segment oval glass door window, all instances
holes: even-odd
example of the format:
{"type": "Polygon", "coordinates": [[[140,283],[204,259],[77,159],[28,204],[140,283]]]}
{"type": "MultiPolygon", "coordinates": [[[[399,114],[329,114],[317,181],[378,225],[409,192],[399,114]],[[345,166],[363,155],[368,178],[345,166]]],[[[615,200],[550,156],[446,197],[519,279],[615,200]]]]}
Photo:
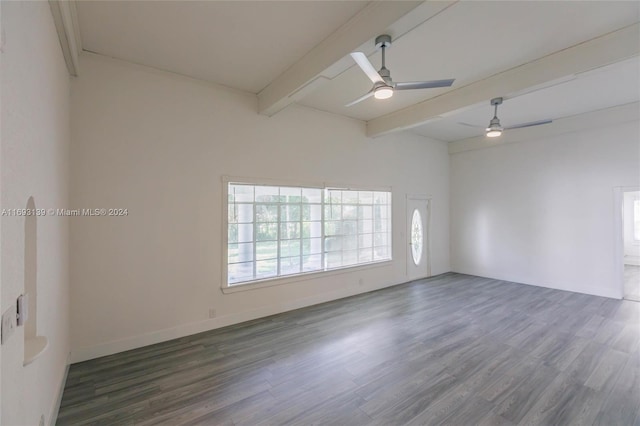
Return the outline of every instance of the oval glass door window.
{"type": "Polygon", "coordinates": [[[417,266],[419,265],[422,259],[423,245],[423,233],[421,216],[419,210],[415,209],[412,216],[411,235],[411,245],[413,262],[417,266]]]}

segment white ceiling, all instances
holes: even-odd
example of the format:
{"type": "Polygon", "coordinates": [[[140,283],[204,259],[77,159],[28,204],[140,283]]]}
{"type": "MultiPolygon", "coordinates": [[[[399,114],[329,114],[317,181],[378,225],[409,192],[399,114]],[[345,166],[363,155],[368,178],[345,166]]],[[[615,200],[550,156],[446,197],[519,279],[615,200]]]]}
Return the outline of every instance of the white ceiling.
{"type": "MultiPolygon", "coordinates": [[[[83,49],[105,55],[256,93],[265,88],[314,48],[364,10],[368,2],[342,1],[84,1],[76,3],[83,49]]],[[[462,1],[451,5],[424,22],[419,21],[400,33],[395,26],[379,29],[396,37],[386,57],[394,81],[406,81],[457,78],[452,88],[397,92],[391,99],[382,101],[371,98],[348,109],[343,105],[371,89],[370,81],[347,55],[329,72],[322,73],[330,78],[296,100],[302,104],[317,109],[368,121],[418,103],[640,21],[640,2],[594,1],[462,1]]],[[[639,97],[639,62],[636,58],[581,75],[571,80],[515,97],[510,93],[497,93],[507,98],[498,113],[504,126],[548,118],[555,119],[636,101],[639,97]]],[[[488,98],[483,104],[469,105],[411,130],[422,135],[452,141],[479,135],[492,115],[488,98]],[[456,124],[468,122],[479,128],[456,124]]],[[[380,63],[379,52],[369,57],[377,69],[380,63]]],[[[409,14],[419,15],[418,8],[409,14]]]]}
{"type": "MultiPolygon", "coordinates": [[[[611,107],[640,101],[640,59],[636,57],[575,76],[564,81],[511,98],[505,98],[504,103],[498,107],[498,115],[502,125],[506,127],[548,119],[554,120],[611,107]]],[[[433,120],[421,126],[416,127],[411,130],[422,135],[446,141],[454,141],[482,135],[494,113],[494,107],[487,101],[433,120]],[[474,128],[460,123],[471,124],[474,128]]]]}
{"type": "Polygon", "coordinates": [[[110,1],[80,1],[76,3],[83,49],[104,55],[256,93],[365,6],[368,2],[356,1],[110,1]]]}
{"type": "MultiPolygon", "coordinates": [[[[387,66],[391,71],[394,81],[405,81],[456,78],[453,88],[419,90],[398,93],[385,102],[370,99],[347,109],[344,105],[370,90],[372,84],[357,66],[352,67],[324,87],[305,98],[301,103],[315,108],[364,120],[369,120],[462,86],[609,32],[638,21],[639,2],[623,2],[515,1],[459,2],[396,41],[387,52],[387,66]]],[[[380,64],[380,53],[369,58],[377,69],[380,64]]]]}

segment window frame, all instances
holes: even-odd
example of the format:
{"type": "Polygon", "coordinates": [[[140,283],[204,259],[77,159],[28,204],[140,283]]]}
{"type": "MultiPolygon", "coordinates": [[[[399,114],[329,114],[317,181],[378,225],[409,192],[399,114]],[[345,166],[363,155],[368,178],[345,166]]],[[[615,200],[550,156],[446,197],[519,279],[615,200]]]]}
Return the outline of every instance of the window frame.
{"type": "Polygon", "coordinates": [[[632,230],[632,236],[631,234],[633,244],[636,245],[640,245],[640,238],[636,238],[636,233],[640,232],[637,226],[636,215],[636,206],[640,204],[640,197],[637,196],[633,198],[631,210],[632,210],[632,216],[631,220],[632,224],[631,226],[632,230]]]}
{"type": "Polygon", "coordinates": [[[321,182],[298,182],[260,178],[237,177],[224,175],[222,179],[222,217],[221,224],[222,242],[221,289],[223,293],[230,293],[297,282],[325,277],[333,275],[349,273],[365,269],[388,267],[393,263],[393,192],[391,187],[372,187],[321,182]],[[322,249],[323,269],[319,270],[286,275],[280,275],[231,284],[228,283],[228,231],[229,227],[228,214],[229,185],[235,183],[240,184],[303,188],[322,189],[321,216],[322,237],[324,241],[324,228],[325,224],[324,211],[325,194],[327,189],[332,189],[362,191],[381,191],[388,192],[391,199],[389,205],[389,231],[390,235],[389,248],[389,259],[385,259],[376,261],[328,269],[324,267],[325,248],[323,242],[322,249]]]}

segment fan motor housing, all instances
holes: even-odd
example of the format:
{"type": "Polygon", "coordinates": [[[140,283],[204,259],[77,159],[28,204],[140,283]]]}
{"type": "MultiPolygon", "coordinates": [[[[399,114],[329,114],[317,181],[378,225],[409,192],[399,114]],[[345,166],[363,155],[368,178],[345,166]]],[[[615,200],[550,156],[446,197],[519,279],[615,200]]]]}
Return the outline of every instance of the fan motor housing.
{"type": "Polygon", "coordinates": [[[375,45],[377,49],[384,47],[386,48],[391,46],[391,44],[392,40],[390,35],[379,35],[375,40],[375,45]]]}
{"type": "Polygon", "coordinates": [[[378,71],[378,73],[385,81],[390,80],[391,80],[390,72],[385,66],[378,71]]]}

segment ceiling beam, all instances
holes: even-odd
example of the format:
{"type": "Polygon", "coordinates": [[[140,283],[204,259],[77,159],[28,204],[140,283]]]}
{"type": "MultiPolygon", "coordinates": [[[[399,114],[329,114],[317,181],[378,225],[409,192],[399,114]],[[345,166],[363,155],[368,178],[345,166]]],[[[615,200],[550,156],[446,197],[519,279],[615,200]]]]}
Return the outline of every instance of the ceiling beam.
{"type": "Polygon", "coordinates": [[[455,154],[466,151],[488,148],[501,145],[542,139],[568,133],[616,125],[631,122],[637,122],[640,118],[640,102],[631,103],[580,114],[557,119],[549,124],[532,127],[506,130],[500,137],[488,138],[484,135],[469,138],[448,143],[449,154],[455,154]]]}
{"type": "MultiPolygon", "coordinates": [[[[258,105],[259,113],[271,116],[294,101],[294,94],[309,85],[316,86],[315,82],[323,71],[357,48],[383,31],[412,10],[424,3],[423,1],[373,1],[366,6],[345,24],[310,51],[262,90],[258,95],[258,105]]],[[[449,2],[436,2],[445,5],[449,2]]]]}
{"type": "Polygon", "coordinates": [[[367,121],[367,135],[373,137],[418,126],[440,115],[446,114],[490,99],[497,96],[505,96],[538,85],[567,76],[583,72],[640,55],[640,24],[637,23],[565,49],[530,62],[491,76],[487,78],[450,91],[401,110],[367,121]]]}
{"type": "Polygon", "coordinates": [[[63,0],[49,0],[50,7],[62,50],[69,74],[76,76],[78,75],[78,55],[82,49],[75,1],[63,0]]]}

